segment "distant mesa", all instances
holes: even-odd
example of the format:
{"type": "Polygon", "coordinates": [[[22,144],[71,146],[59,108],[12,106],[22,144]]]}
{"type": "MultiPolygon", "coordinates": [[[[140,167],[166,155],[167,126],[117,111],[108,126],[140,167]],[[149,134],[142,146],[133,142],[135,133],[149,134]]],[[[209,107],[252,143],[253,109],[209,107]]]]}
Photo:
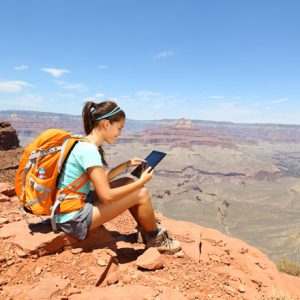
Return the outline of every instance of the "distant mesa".
{"type": "Polygon", "coordinates": [[[172,122],[164,121],[150,128],[146,128],[137,133],[133,136],[128,135],[122,139],[122,142],[131,142],[138,138],[142,142],[146,144],[157,144],[155,145],[167,144],[173,147],[190,148],[194,145],[198,145],[215,146],[219,145],[225,148],[235,148],[234,144],[229,137],[225,137],[219,136],[217,132],[206,132],[202,126],[196,122],[186,119],[182,118],[178,120],[173,120],[172,122]]]}
{"type": "Polygon", "coordinates": [[[187,119],[182,118],[178,120],[177,120],[172,127],[177,128],[189,129],[193,127],[194,127],[191,120],[187,120],[187,119]]]}

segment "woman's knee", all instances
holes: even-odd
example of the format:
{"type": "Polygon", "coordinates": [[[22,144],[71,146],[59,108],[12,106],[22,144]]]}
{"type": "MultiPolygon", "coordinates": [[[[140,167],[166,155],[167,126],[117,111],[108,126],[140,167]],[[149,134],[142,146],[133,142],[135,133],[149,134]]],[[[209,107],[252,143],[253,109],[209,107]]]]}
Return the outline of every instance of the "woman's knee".
{"type": "Polygon", "coordinates": [[[150,201],[150,194],[147,188],[143,187],[144,188],[141,188],[138,194],[139,198],[139,202],[141,203],[150,201]]]}

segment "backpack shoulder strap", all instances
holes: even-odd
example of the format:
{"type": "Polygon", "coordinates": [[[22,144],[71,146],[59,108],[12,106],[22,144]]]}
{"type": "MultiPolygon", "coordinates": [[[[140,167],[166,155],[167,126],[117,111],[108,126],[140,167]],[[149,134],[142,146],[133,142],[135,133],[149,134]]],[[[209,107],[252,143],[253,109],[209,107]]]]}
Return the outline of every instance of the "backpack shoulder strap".
{"type": "Polygon", "coordinates": [[[59,190],[58,196],[53,205],[51,209],[51,224],[54,232],[58,231],[57,230],[57,227],[55,221],[54,215],[56,210],[60,204],[65,198],[69,193],[74,193],[76,192],[83,186],[88,182],[89,178],[86,172],[85,172],[68,186],[61,190],[59,190]]]}

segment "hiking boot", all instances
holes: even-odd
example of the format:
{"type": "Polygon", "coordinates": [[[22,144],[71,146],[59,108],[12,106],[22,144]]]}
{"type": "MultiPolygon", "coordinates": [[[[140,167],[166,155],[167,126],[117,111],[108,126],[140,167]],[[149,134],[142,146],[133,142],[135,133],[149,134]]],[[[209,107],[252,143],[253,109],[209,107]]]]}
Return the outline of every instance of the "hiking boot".
{"type": "MultiPolygon", "coordinates": [[[[136,242],[140,244],[146,244],[147,240],[146,242],[146,238],[147,232],[146,234],[142,226],[141,225],[137,225],[136,227],[137,233],[136,242]]],[[[160,227],[160,231],[164,231],[167,236],[168,236],[167,229],[163,227],[160,227]]]]}
{"type": "Polygon", "coordinates": [[[168,237],[168,234],[166,229],[162,230],[160,230],[156,237],[149,238],[146,244],[146,248],[155,247],[159,252],[164,253],[173,254],[181,250],[180,242],[176,240],[172,240],[172,239],[168,237]]]}

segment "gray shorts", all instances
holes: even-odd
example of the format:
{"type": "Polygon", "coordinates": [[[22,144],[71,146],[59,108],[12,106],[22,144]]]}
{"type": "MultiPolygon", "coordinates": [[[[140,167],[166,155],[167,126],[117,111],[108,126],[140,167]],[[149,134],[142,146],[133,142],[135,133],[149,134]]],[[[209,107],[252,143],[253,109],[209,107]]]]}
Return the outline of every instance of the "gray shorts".
{"type": "Polygon", "coordinates": [[[86,203],[77,213],[72,219],[66,222],[62,223],[56,223],[57,228],[59,231],[63,231],[79,240],[83,240],[85,239],[90,228],[91,222],[92,224],[93,206],[92,202],[93,197],[91,192],[87,197],[86,203]]]}

